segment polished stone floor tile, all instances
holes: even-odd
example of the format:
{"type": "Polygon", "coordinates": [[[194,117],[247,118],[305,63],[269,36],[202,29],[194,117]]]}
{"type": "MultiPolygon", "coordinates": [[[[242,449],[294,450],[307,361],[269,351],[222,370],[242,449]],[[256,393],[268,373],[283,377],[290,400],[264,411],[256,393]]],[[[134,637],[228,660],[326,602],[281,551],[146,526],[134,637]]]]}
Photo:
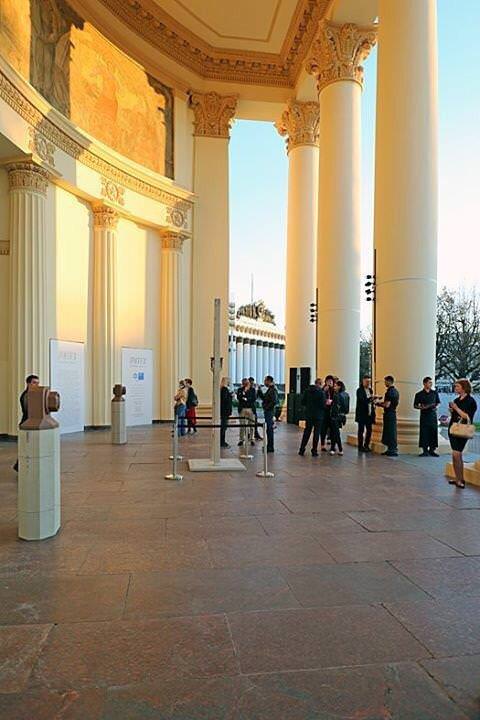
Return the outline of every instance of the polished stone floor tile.
{"type": "Polygon", "coordinates": [[[343,607],[228,614],[233,638],[239,657],[242,673],[250,673],[282,671],[413,660],[428,657],[429,653],[382,606],[347,606],[343,607]]]}
{"type": "Polygon", "coordinates": [[[107,540],[96,543],[90,550],[79,572],[88,575],[103,573],[157,572],[163,570],[211,568],[213,564],[206,541],[196,539],[172,541],[150,541],[141,539],[129,541],[115,541],[107,540]]]}
{"type": "Polygon", "coordinates": [[[0,695],[0,717],[4,720],[104,720],[105,691],[91,688],[81,690],[70,689],[63,691],[59,691],[43,689],[15,694],[0,695]]]}
{"type": "Polygon", "coordinates": [[[175,518],[167,520],[166,529],[166,536],[169,541],[178,538],[211,538],[252,536],[253,535],[265,537],[266,533],[257,517],[212,517],[201,520],[177,519],[175,518]]]}
{"type": "Polygon", "coordinates": [[[15,626],[0,626],[0,693],[14,693],[21,692],[27,684],[33,668],[51,629],[52,625],[29,625],[15,626]]]}
{"type": "Polygon", "coordinates": [[[178,677],[205,677],[221,675],[237,675],[238,667],[225,617],[218,615],[155,620],[62,624],[54,627],[39,657],[32,676],[33,684],[60,690],[84,687],[102,687],[178,677]]]}
{"type": "Polygon", "coordinates": [[[317,513],[310,515],[305,515],[291,514],[285,517],[281,515],[259,516],[259,519],[264,529],[269,535],[286,534],[295,534],[311,536],[315,537],[322,533],[350,532],[364,532],[364,528],[346,515],[345,513],[337,512],[328,512],[324,511],[321,513],[317,513]]]}
{"type": "Polygon", "coordinates": [[[386,606],[389,610],[409,631],[414,636],[436,657],[441,657],[480,654],[480,598],[472,598],[452,597],[447,599],[391,603],[386,606]]]}
{"type": "Polygon", "coordinates": [[[264,675],[248,676],[250,687],[241,695],[235,720],[317,720],[466,720],[466,716],[432,680],[414,663],[395,664],[264,675]]]}
{"type": "Polygon", "coordinates": [[[277,569],[255,568],[253,569],[224,569],[181,571],[174,573],[162,573],[134,574],[130,585],[125,613],[126,618],[154,617],[164,615],[193,615],[203,613],[213,613],[296,607],[300,605],[277,569]]]}
{"type": "Polygon", "coordinates": [[[227,568],[262,567],[309,564],[315,564],[334,563],[332,556],[323,549],[318,540],[306,536],[279,535],[262,537],[254,536],[241,537],[241,541],[235,538],[208,539],[208,546],[214,566],[227,568]]]}
{"type": "Polygon", "coordinates": [[[480,557],[457,557],[453,558],[437,558],[421,560],[412,560],[392,563],[401,573],[417,585],[436,598],[447,596],[457,598],[460,594],[462,598],[471,597],[480,597],[480,557]]]}
{"type": "Polygon", "coordinates": [[[280,570],[298,601],[305,607],[314,607],[380,603],[389,601],[422,599],[429,597],[414,584],[404,577],[386,562],[383,563],[364,563],[314,566],[286,567],[280,570]]]}
{"type": "Polygon", "coordinates": [[[446,557],[458,555],[456,551],[426,534],[413,532],[391,532],[377,533],[364,532],[352,534],[348,533],[326,535],[320,538],[321,546],[332,555],[337,562],[376,562],[384,560],[393,560],[411,558],[446,557]]]}
{"type": "Polygon", "coordinates": [[[462,709],[470,720],[478,720],[480,716],[480,655],[421,661],[426,670],[445,691],[462,709]]]}
{"type": "Polygon", "coordinates": [[[461,528],[477,530],[480,538],[480,514],[474,510],[456,510],[448,508],[442,510],[434,511],[427,510],[408,512],[383,512],[379,511],[363,512],[349,512],[349,516],[365,528],[372,532],[403,531],[410,531],[431,532],[437,530],[447,533],[461,528]]]}
{"type": "Polygon", "coordinates": [[[46,577],[38,575],[31,577],[0,578],[0,625],[73,622],[110,620],[119,619],[123,613],[127,591],[130,579],[128,575],[100,575],[96,576],[52,575],[46,577]]]}

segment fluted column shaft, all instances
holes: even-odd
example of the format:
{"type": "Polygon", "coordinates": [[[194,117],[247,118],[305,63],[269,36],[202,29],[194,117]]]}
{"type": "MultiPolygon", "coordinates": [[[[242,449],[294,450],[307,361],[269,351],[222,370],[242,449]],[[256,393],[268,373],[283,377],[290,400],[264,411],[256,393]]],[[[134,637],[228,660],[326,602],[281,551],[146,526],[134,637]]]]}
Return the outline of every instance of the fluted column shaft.
{"type": "Polygon", "coordinates": [[[111,425],[111,405],[112,389],[115,382],[116,322],[116,296],[115,279],[116,235],[118,219],[118,213],[111,208],[103,205],[93,207],[94,231],[93,256],[93,311],[92,344],[92,424],[99,427],[111,425]]]}
{"type": "Polygon", "coordinates": [[[161,334],[160,357],[160,419],[165,420],[173,420],[173,400],[180,377],[181,360],[180,356],[181,312],[183,293],[182,285],[181,256],[183,248],[184,236],[177,232],[166,230],[161,232],[162,253],[161,260],[160,299],[160,320],[161,334]]]}
{"type": "Polygon", "coordinates": [[[10,193],[10,210],[9,225],[11,266],[10,311],[10,410],[9,434],[17,435],[19,416],[18,396],[25,386],[25,377],[31,373],[39,375],[41,384],[48,384],[48,342],[46,324],[46,235],[45,212],[48,177],[46,171],[33,163],[25,161],[7,165],[10,193]]]}
{"type": "Polygon", "coordinates": [[[414,392],[420,387],[423,376],[434,376],[437,278],[437,33],[435,0],[404,0],[400,3],[379,0],[379,27],[375,193],[376,300],[376,344],[375,373],[378,391],[382,389],[384,375],[393,374],[400,393],[399,418],[399,447],[409,444],[418,452],[418,412],[412,408],[414,392]]]}
{"type": "Polygon", "coordinates": [[[310,320],[310,303],[315,302],[316,274],[316,253],[317,231],[319,155],[318,145],[319,131],[319,106],[317,102],[300,102],[291,100],[277,127],[280,134],[286,137],[289,162],[288,194],[286,302],[286,361],[287,371],[291,367],[310,367],[313,375],[315,372],[315,329],[310,320]]]}
{"type": "Polygon", "coordinates": [[[213,340],[214,298],[221,298],[221,354],[223,358],[223,375],[228,372],[229,230],[229,159],[228,150],[230,127],[236,108],[236,96],[221,96],[215,92],[203,93],[191,93],[191,104],[194,114],[194,190],[198,197],[194,218],[193,256],[192,335],[192,374],[200,404],[210,406],[212,389],[210,359],[212,354],[213,340]]]}
{"type": "Polygon", "coordinates": [[[375,42],[375,32],[370,28],[360,28],[351,24],[336,26],[324,21],[320,27],[307,68],[317,79],[320,109],[320,140],[318,235],[317,259],[318,307],[318,374],[323,377],[329,372],[340,376],[351,393],[357,386],[359,374],[360,308],[360,218],[361,194],[360,190],[361,96],[363,73],[361,63],[375,42]]]}

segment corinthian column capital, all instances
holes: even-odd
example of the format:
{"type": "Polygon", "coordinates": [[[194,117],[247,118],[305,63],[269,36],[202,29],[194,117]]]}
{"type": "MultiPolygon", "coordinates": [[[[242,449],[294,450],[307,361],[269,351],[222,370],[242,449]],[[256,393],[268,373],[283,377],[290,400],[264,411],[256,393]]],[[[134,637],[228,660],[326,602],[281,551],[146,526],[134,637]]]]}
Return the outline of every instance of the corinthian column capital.
{"type": "Polygon", "coordinates": [[[8,173],[9,186],[11,190],[20,190],[41,193],[39,194],[46,195],[48,184],[48,174],[45,169],[28,160],[23,161],[19,161],[7,164],[6,168],[8,173]]]}
{"type": "Polygon", "coordinates": [[[173,250],[179,252],[181,252],[183,248],[183,244],[186,238],[186,235],[182,233],[168,229],[163,229],[160,231],[161,245],[163,250],[173,250]]]}
{"type": "Polygon", "coordinates": [[[236,111],[237,103],[237,95],[223,96],[213,91],[206,93],[193,92],[190,96],[190,104],[194,113],[194,135],[199,136],[223,138],[229,139],[231,125],[236,111]]]}
{"type": "Polygon", "coordinates": [[[119,215],[114,209],[104,205],[100,204],[93,206],[94,227],[115,230],[117,227],[119,215]]]}
{"type": "Polygon", "coordinates": [[[303,145],[312,145],[317,146],[319,138],[319,102],[302,102],[291,100],[287,104],[287,109],[282,113],[281,120],[275,124],[280,135],[286,138],[287,153],[296,146],[303,145]]]}
{"type": "Polygon", "coordinates": [[[333,82],[349,80],[356,82],[363,87],[363,77],[364,73],[362,63],[368,56],[376,41],[377,34],[375,26],[361,27],[350,23],[338,26],[324,20],[319,25],[319,29],[312,46],[312,50],[306,65],[307,72],[316,76],[319,93],[325,87],[333,82]]]}

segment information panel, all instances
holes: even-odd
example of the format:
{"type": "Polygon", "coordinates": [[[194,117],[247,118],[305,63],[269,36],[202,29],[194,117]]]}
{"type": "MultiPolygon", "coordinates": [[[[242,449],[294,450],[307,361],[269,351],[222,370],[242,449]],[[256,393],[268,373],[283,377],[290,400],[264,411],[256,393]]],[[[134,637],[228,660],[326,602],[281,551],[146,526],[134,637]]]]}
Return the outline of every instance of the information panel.
{"type": "Polygon", "coordinates": [[[85,421],[85,376],[84,343],[50,339],[50,388],[60,393],[61,405],[59,412],[54,415],[55,419],[59,422],[61,434],[77,432],[83,432],[85,421]]]}
{"type": "Polygon", "coordinates": [[[127,426],[151,424],[153,419],[153,353],[151,349],[137,348],[122,348],[122,384],[126,386],[126,422],[127,426]]]}

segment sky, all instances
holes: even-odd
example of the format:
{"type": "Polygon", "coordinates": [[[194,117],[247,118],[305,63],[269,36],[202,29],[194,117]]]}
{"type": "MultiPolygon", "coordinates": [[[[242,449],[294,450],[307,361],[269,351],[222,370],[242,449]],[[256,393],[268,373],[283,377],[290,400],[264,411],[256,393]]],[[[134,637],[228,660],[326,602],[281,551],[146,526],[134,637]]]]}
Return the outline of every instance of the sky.
{"type": "MultiPolygon", "coordinates": [[[[480,0],[438,0],[439,66],[439,198],[438,277],[439,287],[472,286],[480,282],[480,81],[480,43],[478,39],[480,28],[480,0]]],[[[288,186],[288,163],[284,142],[270,122],[237,121],[233,127],[230,144],[230,296],[237,306],[250,301],[253,274],[253,299],[262,299],[275,314],[279,325],[284,325],[287,190],[288,186]]],[[[362,275],[369,273],[372,267],[376,72],[376,53],[375,49],[365,63],[365,83],[362,101],[362,275]]],[[[362,301],[362,325],[365,330],[370,324],[370,304],[362,301]]]]}

